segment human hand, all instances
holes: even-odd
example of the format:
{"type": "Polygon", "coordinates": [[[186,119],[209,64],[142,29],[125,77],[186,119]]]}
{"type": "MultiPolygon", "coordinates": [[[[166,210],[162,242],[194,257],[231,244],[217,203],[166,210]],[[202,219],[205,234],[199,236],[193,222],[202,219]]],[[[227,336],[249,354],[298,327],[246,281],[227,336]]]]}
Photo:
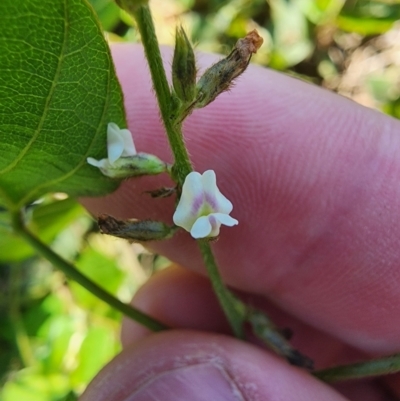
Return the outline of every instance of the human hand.
{"type": "MultiPolygon", "coordinates": [[[[400,147],[400,122],[323,90],[269,70],[251,66],[238,81],[233,91],[222,95],[207,108],[195,111],[185,124],[184,130],[188,148],[198,172],[215,169],[220,189],[234,204],[232,216],[240,221],[238,228],[222,228],[220,238],[214,247],[222,275],[228,284],[239,291],[248,302],[264,309],[278,325],[294,330],[293,344],[302,352],[314,359],[318,368],[400,351],[400,282],[399,255],[400,226],[397,222],[400,199],[400,147]]],[[[125,321],[122,333],[124,351],[97,376],[80,401],[163,400],[344,400],[341,395],[308,374],[263,350],[223,335],[229,331],[207,280],[198,274],[205,272],[194,240],[183,231],[168,241],[152,244],[156,250],[188,269],[175,266],[157,274],[135,295],[134,304],[151,315],[175,328],[190,328],[194,331],[175,330],[152,335],[132,321],[125,321]]],[[[167,161],[170,156],[150,85],[146,63],[140,47],[118,44],[113,50],[118,74],[124,90],[128,121],[138,150],[153,153],[167,161]]],[[[169,184],[166,177],[147,177],[125,182],[117,192],[105,198],[88,200],[86,204],[94,214],[107,213],[119,218],[148,218],[171,221],[174,199],[150,199],[142,192],[169,184]]],[[[337,387],[350,399],[374,401],[400,398],[400,380],[394,375],[382,381],[360,381],[337,387]],[[390,398],[385,391],[389,385],[398,398],[390,398]]],[[[208,66],[215,58],[201,54],[200,63],[208,66]]]]}

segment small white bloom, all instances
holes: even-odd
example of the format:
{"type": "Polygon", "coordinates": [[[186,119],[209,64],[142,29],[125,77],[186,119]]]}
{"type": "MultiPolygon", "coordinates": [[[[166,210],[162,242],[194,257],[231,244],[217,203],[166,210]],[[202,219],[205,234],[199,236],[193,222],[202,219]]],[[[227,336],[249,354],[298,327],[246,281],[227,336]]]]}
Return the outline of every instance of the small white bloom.
{"type": "Polygon", "coordinates": [[[105,169],[111,167],[119,158],[133,156],[137,154],[135,146],[130,131],[127,129],[121,129],[114,123],[109,123],[107,127],[107,144],[108,158],[106,158],[99,160],[89,157],[87,158],[87,162],[92,165],[101,169],[105,169]]]}
{"type": "Polygon", "coordinates": [[[207,170],[202,175],[197,172],[192,172],[188,174],[183,185],[181,198],[172,219],[176,225],[182,227],[191,234],[193,238],[216,237],[219,233],[221,224],[228,226],[234,226],[239,222],[228,214],[234,209],[232,204],[219,190],[216,184],[216,176],[214,170],[207,170]]]}

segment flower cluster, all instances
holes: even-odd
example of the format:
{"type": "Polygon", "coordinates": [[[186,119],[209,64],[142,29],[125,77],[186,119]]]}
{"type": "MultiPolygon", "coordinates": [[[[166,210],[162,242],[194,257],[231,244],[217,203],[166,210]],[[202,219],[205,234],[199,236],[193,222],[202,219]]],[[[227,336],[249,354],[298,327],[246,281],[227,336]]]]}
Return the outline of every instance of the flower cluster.
{"type": "MultiPolygon", "coordinates": [[[[238,221],[229,215],[233,208],[232,204],[219,190],[216,183],[216,176],[214,170],[208,170],[201,174],[193,171],[187,175],[184,182],[180,199],[173,217],[174,224],[185,229],[195,239],[215,237],[219,235],[221,225],[232,226],[237,225],[238,221]]],[[[99,168],[104,175],[114,178],[123,178],[131,176],[158,174],[169,170],[166,164],[153,155],[142,153],[137,153],[130,131],[126,129],[121,129],[114,123],[109,123],[107,127],[107,157],[100,160],[89,157],[86,161],[91,165],[99,168]]]]}

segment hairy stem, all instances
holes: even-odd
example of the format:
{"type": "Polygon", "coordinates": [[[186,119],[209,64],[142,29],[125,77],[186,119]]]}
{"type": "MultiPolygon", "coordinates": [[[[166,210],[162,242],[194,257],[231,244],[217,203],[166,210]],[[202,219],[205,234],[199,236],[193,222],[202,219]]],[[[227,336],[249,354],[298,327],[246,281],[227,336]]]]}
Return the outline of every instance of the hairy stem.
{"type": "MultiPolygon", "coordinates": [[[[159,48],[152,17],[148,6],[142,6],[132,13],[136,21],[141,36],[153,83],[161,115],[175,160],[173,168],[173,176],[181,188],[186,177],[193,169],[185,146],[181,129],[181,123],[177,124],[171,117],[174,111],[172,105],[174,104],[166,77],[159,48]]],[[[237,337],[243,338],[243,325],[245,314],[245,308],[243,304],[233,296],[233,294],[225,287],[219,274],[217,266],[209,244],[203,241],[199,241],[199,244],[209,276],[220,303],[229,321],[233,331],[237,337]]]]}
{"type": "Polygon", "coordinates": [[[228,288],[224,285],[214,258],[209,242],[200,239],[198,242],[207,270],[210,279],[215,293],[223,310],[229,321],[236,338],[244,338],[244,329],[243,325],[246,318],[246,306],[232,294],[228,288]]]}
{"type": "Polygon", "coordinates": [[[346,380],[380,376],[400,372],[400,354],[394,354],[394,355],[364,362],[361,362],[353,364],[334,367],[314,372],[314,375],[320,379],[327,382],[334,382],[346,380]]]}
{"type": "Polygon", "coordinates": [[[193,169],[184,143],[180,125],[174,124],[171,118],[172,106],[173,103],[168,83],[163,65],[160,51],[150,10],[147,5],[139,7],[133,14],[137,24],[141,37],[149,67],[162,119],[175,160],[175,164],[173,170],[175,174],[175,178],[180,186],[182,185],[186,177],[193,169]]]}
{"type": "MultiPolygon", "coordinates": [[[[177,123],[174,117],[175,107],[164,69],[152,18],[148,5],[139,6],[139,3],[131,3],[135,6],[124,8],[134,16],[140,32],[154,87],[162,119],[174,157],[175,163],[172,169],[172,175],[180,188],[186,177],[193,169],[185,146],[181,129],[181,122],[177,123]]],[[[199,239],[198,243],[214,290],[236,337],[243,338],[244,334],[244,322],[249,319],[246,305],[236,298],[223,283],[209,243],[199,239]]],[[[349,378],[364,377],[400,371],[400,354],[368,362],[324,370],[314,373],[317,377],[327,381],[335,381],[349,378]]],[[[311,367],[312,361],[302,355],[294,349],[289,348],[290,352],[289,360],[297,365],[311,367]]],[[[277,335],[277,330],[273,329],[268,335],[277,335]]],[[[263,326],[263,334],[265,337],[265,327],[263,326]]],[[[125,0],[125,5],[131,1],[125,0]]],[[[246,68],[249,60],[246,59],[246,68]]],[[[262,42],[258,41],[260,46],[262,42]]]]}
{"type": "Polygon", "coordinates": [[[22,213],[13,213],[13,227],[16,232],[42,256],[51,262],[55,266],[61,270],[65,275],[77,282],[90,292],[120,312],[153,331],[159,331],[167,329],[168,327],[147,315],[129,305],[122,302],[104,290],[80,272],[71,264],[62,258],[28,230],[23,221],[22,213]]]}

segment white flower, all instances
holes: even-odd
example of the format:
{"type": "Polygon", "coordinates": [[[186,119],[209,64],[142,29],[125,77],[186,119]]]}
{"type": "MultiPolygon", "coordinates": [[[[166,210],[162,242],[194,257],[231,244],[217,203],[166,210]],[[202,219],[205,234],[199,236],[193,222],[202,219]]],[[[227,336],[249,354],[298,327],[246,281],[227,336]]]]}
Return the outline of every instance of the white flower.
{"type": "Polygon", "coordinates": [[[183,185],[181,198],[172,219],[176,225],[182,227],[191,234],[193,238],[216,237],[219,233],[221,224],[228,226],[234,226],[239,222],[228,214],[234,209],[232,204],[219,190],[216,184],[216,176],[214,170],[208,170],[201,175],[197,172],[192,172],[188,174],[183,185]]]}
{"type": "Polygon", "coordinates": [[[99,160],[89,157],[87,158],[87,162],[92,165],[101,169],[106,169],[112,166],[119,158],[133,156],[137,154],[135,146],[130,131],[127,129],[121,129],[114,123],[109,123],[107,127],[107,144],[108,158],[106,158],[99,160]]]}

